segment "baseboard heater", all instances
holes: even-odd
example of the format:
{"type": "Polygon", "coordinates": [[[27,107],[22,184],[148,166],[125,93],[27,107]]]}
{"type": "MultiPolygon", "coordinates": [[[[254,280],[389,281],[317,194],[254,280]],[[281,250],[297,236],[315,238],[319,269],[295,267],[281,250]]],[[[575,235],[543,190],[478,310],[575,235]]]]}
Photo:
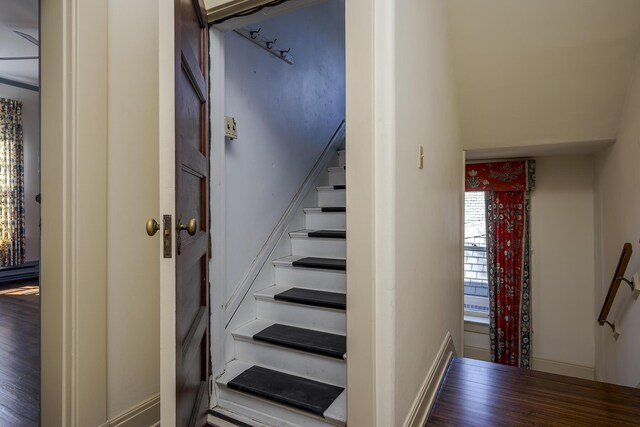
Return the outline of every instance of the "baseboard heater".
{"type": "Polygon", "coordinates": [[[0,267],[0,283],[4,283],[22,280],[31,279],[37,279],[39,276],[39,261],[30,261],[19,265],[3,267],[0,267]]]}

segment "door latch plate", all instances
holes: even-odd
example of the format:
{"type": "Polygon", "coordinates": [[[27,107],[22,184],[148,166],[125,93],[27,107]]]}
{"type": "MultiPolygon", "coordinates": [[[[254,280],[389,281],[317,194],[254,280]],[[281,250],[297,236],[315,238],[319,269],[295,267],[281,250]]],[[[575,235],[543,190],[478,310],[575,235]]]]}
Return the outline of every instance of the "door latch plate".
{"type": "Polygon", "coordinates": [[[163,258],[172,258],[172,222],[171,215],[163,215],[163,258]]]}

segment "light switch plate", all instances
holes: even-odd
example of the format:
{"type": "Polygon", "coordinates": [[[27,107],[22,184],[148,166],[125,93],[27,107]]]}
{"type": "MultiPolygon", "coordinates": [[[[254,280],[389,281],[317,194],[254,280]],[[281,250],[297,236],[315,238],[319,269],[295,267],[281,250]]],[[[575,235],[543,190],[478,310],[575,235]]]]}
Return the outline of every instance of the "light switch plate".
{"type": "Polygon", "coordinates": [[[227,116],[225,116],[225,136],[230,138],[233,139],[237,139],[238,136],[236,123],[235,118],[227,116]]]}

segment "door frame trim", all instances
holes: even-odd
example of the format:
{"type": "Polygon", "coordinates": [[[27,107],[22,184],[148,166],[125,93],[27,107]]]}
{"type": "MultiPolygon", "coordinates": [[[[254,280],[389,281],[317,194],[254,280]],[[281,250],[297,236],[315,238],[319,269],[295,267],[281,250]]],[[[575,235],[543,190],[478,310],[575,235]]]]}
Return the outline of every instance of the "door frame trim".
{"type": "MultiPolygon", "coordinates": [[[[159,20],[159,70],[159,121],[159,216],[171,215],[175,224],[175,193],[176,189],[175,174],[175,66],[174,62],[175,50],[175,7],[174,0],[158,0],[159,20]]],[[[162,426],[173,427],[176,423],[176,347],[176,292],[175,239],[172,239],[172,258],[162,258],[162,242],[158,246],[160,261],[160,407],[162,426]]]]}
{"type": "Polygon", "coordinates": [[[41,2],[41,188],[42,193],[41,220],[41,418],[43,426],[69,426],[100,425],[107,420],[106,288],[107,284],[107,51],[107,3],[100,0],[51,0],[41,2]]]}

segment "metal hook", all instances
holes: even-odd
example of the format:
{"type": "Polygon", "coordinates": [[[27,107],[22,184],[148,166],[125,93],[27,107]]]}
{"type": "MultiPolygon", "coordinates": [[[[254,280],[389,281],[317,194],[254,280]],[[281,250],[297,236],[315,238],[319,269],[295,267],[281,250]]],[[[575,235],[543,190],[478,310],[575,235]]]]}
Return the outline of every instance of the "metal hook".
{"type": "Polygon", "coordinates": [[[267,49],[271,50],[277,41],[277,38],[272,41],[267,41],[266,44],[267,49]]]}
{"type": "Polygon", "coordinates": [[[292,49],[290,48],[286,49],[288,50],[282,50],[280,51],[280,55],[282,58],[286,58],[286,54],[292,49]]]}
{"type": "Polygon", "coordinates": [[[255,40],[260,32],[261,30],[261,28],[257,29],[259,30],[249,31],[251,39],[255,40]]]}

